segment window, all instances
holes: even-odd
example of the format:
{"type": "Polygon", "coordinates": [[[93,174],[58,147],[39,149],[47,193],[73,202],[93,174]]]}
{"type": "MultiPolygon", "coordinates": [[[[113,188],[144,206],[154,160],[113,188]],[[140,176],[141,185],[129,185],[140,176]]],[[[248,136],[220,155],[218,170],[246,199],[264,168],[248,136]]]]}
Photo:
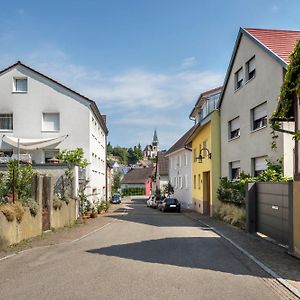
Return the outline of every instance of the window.
{"type": "Polygon", "coordinates": [[[56,149],[54,150],[46,150],[44,151],[45,157],[45,163],[52,163],[48,161],[52,159],[52,158],[56,158],[59,152],[60,151],[56,149]]]}
{"type": "Polygon", "coordinates": [[[235,161],[230,163],[230,174],[231,180],[235,180],[235,179],[239,178],[240,174],[240,161],[235,161]]]}
{"type": "Polygon", "coordinates": [[[266,102],[252,109],[252,121],[253,119],[252,126],[252,130],[254,130],[268,126],[267,125],[267,104],[266,102]]]}
{"type": "Polygon", "coordinates": [[[198,189],[200,189],[201,183],[201,176],[202,175],[198,174],[198,189]]]}
{"type": "Polygon", "coordinates": [[[13,154],[13,150],[1,150],[0,148],[0,157],[11,157],[13,154]]]}
{"type": "Polygon", "coordinates": [[[252,58],[248,61],[246,65],[247,67],[247,80],[248,80],[252,79],[255,75],[255,57],[252,58]]]}
{"type": "Polygon", "coordinates": [[[194,175],[194,189],[196,189],[196,175],[194,175]]]}
{"type": "Polygon", "coordinates": [[[235,88],[236,90],[240,88],[242,86],[243,82],[243,68],[240,68],[235,74],[235,88]]]}
{"type": "MultiPolygon", "coordinates": [[[[203,149],[207,148],[206,149],[209,147],[208,146],[208,140],[204,140],[206,141],[203,141],[203,149]]],[[[202,155],[203,157],[207,157],[208,154],[207,151],[202,151],[202,155]]]]}
{"type": "Polygon", "coordinates": [[[59,113],[43,113],[43,123],[42,130],[45,131],[59,131],[60,129],[60,122],[59,113]]]}
{"type": "Polygon", "coordinates": [[[28,89],[27,78],[14,78],[14,91],[17,92],[27,92],[28,89]]]}
{"type": "Polygon", "coordinates": [[[263,171],[267,169],[267,164],[266,160],[267,156],[262,156],[264,157],[259,157],[253,158],[253,162],[254,176],[257,176],[263,172],[263,171]]]}
{"type": "Polygon", "coordinates": [[[239,117],[238,117],[230,121],[229,122],[229,139],[232,139],[240,136],[240,130],[239,117]]]}
{"type": "Polygon", "coordinates": [[[0,114],[0,130],[13,130],[13,114],[0,114]]]}
{"type": "Polygon", "coordinates": [[[194,162],[197,162],[197,156],[196,149],[195,147],[193,151],[194,153],[194,162]]]}

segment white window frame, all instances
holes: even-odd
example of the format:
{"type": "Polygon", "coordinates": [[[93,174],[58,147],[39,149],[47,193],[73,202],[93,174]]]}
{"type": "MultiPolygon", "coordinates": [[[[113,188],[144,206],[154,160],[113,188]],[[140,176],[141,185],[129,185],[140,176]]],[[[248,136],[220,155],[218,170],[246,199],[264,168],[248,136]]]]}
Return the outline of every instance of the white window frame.
{"type": "Polygon", "coordinates": [[[241,170],[240,165],[240,161],[233,161],[229,163],[230,167],[230,179],[232,180],[236,180],[240,176],[241,170]],[[237,172],[238,176],[233,176],[233,170],[235,170],[237,172]]]}
{"type": "Polygon", "coordinates": [[[254,56],[246,63],[247,77],[247,81],[251,80],[251,79],[255,78],[256,74],[256,73],[255,56],[254,56]]]}
{"type": "Polygon", "coordinates": [[[266,154],[265,156],[255,157],[252,159],[253,163],[253,174],[254,176],[258,176],[261,172],[267,169],[267,164],[266,160],[268,156],[266,154]]]}
{"type": "Polygon", "coordinates": [[[27,93],[28,91],[28,78],[26,77],[14,77],[13,80],[13,92],[16,93],[27,93]],[[26,80],[26,90],[17,90],[17,80],[26,80]]]}
{"type": "Polygon", "coordinates": [[[60,113],[58,112],[43,112],[42,115],[42,131],[45,132],[59,132],[60,130],[60,113]],[[58,115],[58,129],[47,129],[45,126],[44,119],[45,115],[58,115]]]}
{"type": "Polygon", "coordinates": [[[0,118],[10,118],[12,119],[11,126],[12,124],[12,128],[0,128],[0,131],[3,132],[12,132],[14,127],[13,117],[13,113],[1,113],[0,116],[0,118]]]}
{"type": "Polygon", "coordinates": [[[267,102],[264,102],[251,109],[251,129],[252,131],[256,131],[267,127],[267,102]],[[256,126],[255,122],[258,122],[259,126],[256,126]]]}
{"type": "Polygon", "coordinates": [[[237,71],[235,73],[235,77],[234,75],[235,81],[235,90],[240,90],[238,89],[242,88],[244,79],[243,72],[243,67],[242,67],[237,71]]]}
{"type": "Polygon", "coordinates": [[[229,140],[231,140],[240,137],[240,129],[239,116],[233,119],[228,122],[228,136],[229,140]],[[234,135],[233,137],[233,133],[237,133],[237,135],[234,135]]]}

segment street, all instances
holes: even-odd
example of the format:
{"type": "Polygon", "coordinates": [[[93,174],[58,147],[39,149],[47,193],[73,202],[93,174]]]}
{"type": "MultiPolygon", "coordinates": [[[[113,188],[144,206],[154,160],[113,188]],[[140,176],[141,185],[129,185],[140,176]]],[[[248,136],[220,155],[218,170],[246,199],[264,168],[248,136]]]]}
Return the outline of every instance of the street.
{"type": "Polygon", "coordinates": [[[145,202],[140,200],[121,204],[116,213],[103,217],[111,219],[107,225],[90,235],[79,240],[54,246],[32,249],[0,262],[1,279],[0,284],[0,299],[6,299],[127,299],[281,299],[288,295],[287,291],[268,276],[255,265],[224,240],[209,229],[190,219],[183,213],[165,213],[146,207],[145,202]]]}

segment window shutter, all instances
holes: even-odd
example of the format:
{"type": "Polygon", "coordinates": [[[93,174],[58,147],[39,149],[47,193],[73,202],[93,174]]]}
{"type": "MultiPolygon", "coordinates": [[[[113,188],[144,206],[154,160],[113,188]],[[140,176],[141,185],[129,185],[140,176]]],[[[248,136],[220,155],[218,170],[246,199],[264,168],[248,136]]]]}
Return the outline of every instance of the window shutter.
{"type": "Polygon", "coordinates": [[[255,60],[253,57],[248,63],[248,71],[249,73],[255,70],[255,60]]]}
{"type": "Polygon", "coordinates": [[[264,104],[260,105],[253,109],[253,119],[256,120],[260,119],[267,116],[267,106],[265,102],[264,104]]]}
{"type": "Polygon", "coordinates": [[[243,72],[242,74],[243,70],[244,69],[240,69],[237,73],[237,80],[238,82],[243,79],[243,72]]]}
{"type": "Polygon", "coordinates": [[[240,161],[233,161],[235,162],[231,162],[231,168],[234,169],[240,168],[240,161]]]}
{"type": "Polygon", "coordinates": [[[239,129],[240,127],[239,121],[239,117],[238,117],[234,119],[230,122],[230,127],[231,131],[234,131],[239,129]]]}
{"type": "Polygon", "coordinates": [[[255,158],[255,171],[259,171],[267,169],[267,166],[266,157],[258,157],[260,158],[255,158]]]}

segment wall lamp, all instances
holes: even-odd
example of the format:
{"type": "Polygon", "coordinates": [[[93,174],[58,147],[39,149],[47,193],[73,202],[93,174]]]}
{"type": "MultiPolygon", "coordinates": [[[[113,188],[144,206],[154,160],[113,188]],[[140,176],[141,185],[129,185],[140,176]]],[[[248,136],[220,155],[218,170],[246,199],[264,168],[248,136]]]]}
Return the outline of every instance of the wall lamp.
{"type": "Polygon", "coordinates": [[[196,160],[199,162],[197,163],[202,163],[202,160],[207,156],[210,160],[212,156],[211,153],[208,149],[208,148],[205,147],[203,148],[199,151],[199,155],[200,156],[196,157],[196,160]],[[202,154],[204,151],[204,157],[202,154]]]}

